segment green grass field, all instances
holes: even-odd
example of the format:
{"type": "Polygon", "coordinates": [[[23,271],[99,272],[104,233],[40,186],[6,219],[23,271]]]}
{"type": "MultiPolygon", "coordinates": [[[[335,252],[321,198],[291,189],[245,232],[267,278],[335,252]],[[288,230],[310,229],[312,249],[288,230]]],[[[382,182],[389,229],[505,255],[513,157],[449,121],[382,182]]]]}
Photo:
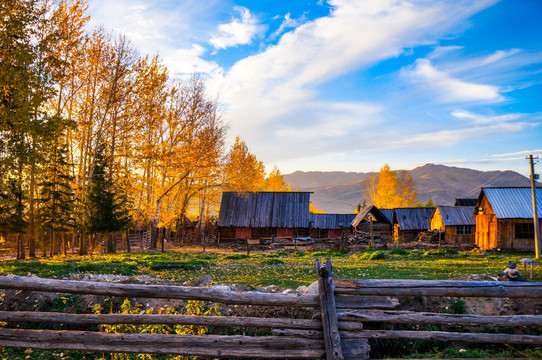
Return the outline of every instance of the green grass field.
{"type": "MultiPolygon", "coordinates": [[[[315,258],[325,259],[330,256],[334,266],[335,278],[378,279],[450,279],[471,275],[484,275],[495,276],[507,267],[509,261],[518,261],[525,257],[534,258],[534,253],[499,252],[484,254],[477,252],[458,252],[451,250],[410,251],[402,250],[379,251],[370,249],[360,253],[350,254],[329,251],[319,252],[281,252],[269,254],[256,253],[249,255],[238,253],[202,252],[193,250],[189,252],[143,253],[105,255],[56,257],[48,259],[0,262],[0,272],[19,275],[31,273],[40,277],[60,276],[80,273],[129,275],[127,276],[148,275],[161,279],[190,280],[203,275],[210,275],[215,283],[240,283],[255,287],[274,285],[291,288],[309,284],[315,280],[315,258]]],[[[533,281],[542,281],[542,270],[535,266],[533,281]]],[[[523,273],[523,267],[518,265],[519,270],[523,273]]]]}

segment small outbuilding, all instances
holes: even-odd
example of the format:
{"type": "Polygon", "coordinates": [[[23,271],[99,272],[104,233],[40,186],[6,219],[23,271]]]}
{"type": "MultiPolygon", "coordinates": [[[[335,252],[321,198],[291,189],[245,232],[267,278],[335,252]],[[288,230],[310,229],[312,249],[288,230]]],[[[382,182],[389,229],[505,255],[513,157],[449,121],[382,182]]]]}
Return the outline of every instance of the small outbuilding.
{"type": "Polygon", "coordinates": [[[232,241],[236,239],[256,239],[277,237],[278,238],[286,238],[296,236],[309,236],[309,212],[310,192],[223,192],[217,226],[220,241],[232,241]]]}
{"type": "Polygon", "coordinates": [[[350,233],[350,225],[356,214],[328,214],[310,213],[310,236],[313,238],[321,238],[341,237],[342,232],[350,233]]]}
{"type": "Polygon", "coordinates": [[[355,217],[351,223],[352,228],[356,231],[368,233],[379,234],[390,236],[392,231],[392,223],[388,217],[374,205],[370,205],[363,208],[355,217]]]}
{"type": "Polygon", "coordinates": [[[462,206],[443,206],[439,205],[436,208],[431,219],[431,230],[436,230],[445,231],[445,236],[444,237],[447,242],[455,244],[474,244],[476,222],[473,216],[474,207],[462,206]]]}
{"type": "MultiPolygon", "coordinates": [[[[534,226],[532,200],[532,190],[528,187],[501,187],[497,188],[485,188],[481,189],[474,211],[476,223],[475,242],[480,249],[492,249],[497,248],[509,250],[534,250],[534,226]]],[[[542,205],[542,189],[537,187],[536,192],[537,203],[542,205]]],[[[542,225],[542,206],[538,205],[537,216],[539,220],[539,226],[542,225]]]]}
{"type": "Polygon", "coordinates": [[[430,207],[415,207],[411,208],[398,208],[394,209],[393,226],[393,234],[395,238],[402,242],[415,240],[420,232],[428,230],[430,227],[430,220],[436,208],[430,207]]]}

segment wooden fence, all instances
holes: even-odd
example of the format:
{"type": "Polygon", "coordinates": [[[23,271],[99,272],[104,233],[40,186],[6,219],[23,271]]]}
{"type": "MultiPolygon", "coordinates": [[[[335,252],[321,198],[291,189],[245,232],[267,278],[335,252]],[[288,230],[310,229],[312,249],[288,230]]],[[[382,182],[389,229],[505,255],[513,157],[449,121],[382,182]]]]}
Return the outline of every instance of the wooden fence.
{"type": "Polygon", "coordinates": [[[368,359],[370,354],[369,339],[411,339],[489,343],[524,344],[542,346],[542,336],[533,335],[465,332],[394,330],[366,330],[363,323],[405,324],[428,325],[454,326],[495,329],[501,326],[529,329],[542,327],[542,315],[495,316],[463,315],[395,310],[401,297],[424,296],[435,297],[477,297],[542,298],[542,283],[391,280],[334,280],[331,261],[327,259],[325,265],[316,260],[318,295],[285,294],[228,291],[214,288],[196,288],[173,286],[128,284],[42,279],[32,277],[0,276],[0,289],[127,297],[199,300],[229,304],[302,308],[311,308],[317,316],[312,319],[268,318],[229,316],[214,317],[179,315],[139,314],[79,314],[0,311],[0,321],[10,323],[41,323],[83,325],[112,324],[140,324],[197,325],[213,327],[264,328],[271,329],[269,336],[215,335],[113,334],[88,331],[75,331],[33,330],[9,327],[0,327],[0,346],[11,347],[105,352],[146,353],[238,358],[287,358],[368,359]]]}

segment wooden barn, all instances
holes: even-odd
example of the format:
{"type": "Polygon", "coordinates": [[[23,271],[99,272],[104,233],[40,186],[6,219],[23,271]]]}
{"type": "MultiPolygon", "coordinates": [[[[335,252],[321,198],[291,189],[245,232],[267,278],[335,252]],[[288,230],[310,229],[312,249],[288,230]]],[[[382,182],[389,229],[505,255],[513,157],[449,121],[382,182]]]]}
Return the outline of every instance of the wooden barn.
{"type": "MultiPolygon", "coordinates": [[[[356,216],[351,223],[354,230],[361,232],[370,234],[390,236],[392,232],[392,221],[386,216],[384,212],[380,211],[377,207],[373,205],[369,205],[362,209],[356,216]]],[[[391,215],[393,220],[393,210],[391,210],[391,215]]],[[[390,208],[385,210],[389,212],[390,208]]]]}
{"type": "Polygon", "coordinates": [[[398,208],[394,209],[393,226],[393,236],[401,241],[414,241],[420,232],[428,230],[430,227],[430,220],[436,208],[418,207],[413,208],[398,208]]]}
{"type": "Polygon", "coordinates": [[[218,234],[220,241],[230,241],[247,238],[251,239],[272,238],[286,238],[296,236],[309,236],[309,212],[310,192],[223,192],[218,221],[218,234]]]}
{"type": "Polygon", "coordinates": [[[310,236],[313,238],[323,238],[340,237],[343,231],[350,233],[350,225],[356,214],[324,214],[310,213],[310,236]]]}
{"type": "MultiPolygon", "coordinates": [[[[534,250],[534,229],[531,187],[504,187],[502,188],[483,188],[480,192],[475,208],[474,213],[476,220],[475,244],[482,249],[492,249],[497,248],[509,250],[534,250]]],[[[537,203],[542,205],[542,188],[536,188],[537,203]]],[[[537,213],[539,224],[542,225],[542,206],[538,205],[537,213]]]]}
{"type": "Polygon", "coordinates": [[[439,230],[445,232],[444,238],[447,242],[455,244],[474,244],[475,240],[475,228],[476,222],[473,216],[474,207],[462,206],[440,206],[439,204],[436,208],[431,219],[430,226],[430,230],[439,230]]]}

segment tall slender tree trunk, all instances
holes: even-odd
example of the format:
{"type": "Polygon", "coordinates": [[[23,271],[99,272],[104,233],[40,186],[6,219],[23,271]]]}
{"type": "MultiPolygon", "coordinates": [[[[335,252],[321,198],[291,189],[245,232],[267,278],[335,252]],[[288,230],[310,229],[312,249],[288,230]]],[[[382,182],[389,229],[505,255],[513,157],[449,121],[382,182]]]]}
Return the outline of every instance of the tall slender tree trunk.
{"type": "Polygon", "coordinates": [[[34,197],[35,190],[35,174],[36,170],[35,161],[32,157],[31,169],[30,186],[29,192],[30,200],[29,218],[30,226],[29,238],[28,241],[29,253],[29,257],[34,258],[36,257],[36,251],[35,247],[36,243],[35,234],[35,195],[34,197]]]}

